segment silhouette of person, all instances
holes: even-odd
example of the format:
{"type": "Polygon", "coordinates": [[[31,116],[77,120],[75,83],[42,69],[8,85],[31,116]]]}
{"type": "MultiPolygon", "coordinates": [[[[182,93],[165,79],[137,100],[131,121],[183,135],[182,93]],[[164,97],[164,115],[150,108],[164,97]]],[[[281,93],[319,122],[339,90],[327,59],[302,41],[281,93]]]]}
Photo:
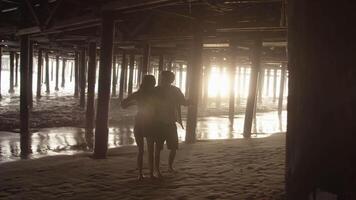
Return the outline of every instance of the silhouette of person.
{"type": "Polygon", "coordinates": [[[171,172],[175,172],[173,167],[173,163],[175,158],[178,147],[178,138],[176,122],[177,122],[183,127],[181,118],[180,105],[188,105],[189,101],[185,99],[184,95],[179,88],[172,85],[175,79],[174,73],[169,71],[161,71],[161,81],[155,89],[155,94],[157,102],[156,105],[154,130],[157,131],[161,139],[156,143],[155,160],[155,166],[158,177],[162,176],[159,169],[160,161],[160,152],[163,148],[164,141],[166,141],[167,147],[170,151],[169,156],[168,170],[171,172]]]}
{"type": "Polygon", "coordinates": [[[145,75],[138,91],[133,93],[121,102],[121,107],[126,108],[131,105],[138,105],[138,110],[135,119],[134,132],[134,136],[138,147],[137,164],[139,172],[138,176],[138,180],[142,180],[144,178],[142,170],[143,166],[144,142],[144,138],[146,138],[147,145],[148,149],[148,155],[150,175],[151,178],[155,178],[153,172],[153,166],[154,146],[155,140],[153,135],[152,128],[154,113],[154,97],[153,92],[156,82],[154,76],[150,75],[145,75]]]}

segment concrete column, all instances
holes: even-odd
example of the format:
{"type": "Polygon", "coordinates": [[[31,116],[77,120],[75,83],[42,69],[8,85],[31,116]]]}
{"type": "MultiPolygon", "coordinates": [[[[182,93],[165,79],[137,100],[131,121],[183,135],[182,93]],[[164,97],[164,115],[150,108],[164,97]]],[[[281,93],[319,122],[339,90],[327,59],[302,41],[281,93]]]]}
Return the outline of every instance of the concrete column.
{"type": "Polygon", "coordinates": [[[194,37],[191,57],[190,58],[191,77],[192,77],[189,82],[189,98],[192,104],[192,105],[188,107],[186,134],[185,142],[189,143],[193,143],[196,141],[196,137],[197,115],[198,111],[199,91],[201,90],[201,86],[200,82],[201,78],[202,60],[202,52],[203,48],[202,40],[202,36],[197,34],[194,37]]]}
{"type": "Polygon", "coordinates": [[[45,79],[46,83],[46,93],[49,94],[50,92],[50,86],[49,71],[49,53],[46,51],[45,55],[46,69],[45,79]]]}
{"type": "Polygon", "coordinates": [[[20,136],[21,156],[23,157],[27,157],[27,155],[31,152],[30,148],[30,144],[29,119],[29,101],[28,103],[29,97],[28,83],[29,79],[29,49],[30,45],[29,44],[29,40],[27,35],[22,35],[24,36],[20,36],[21,60],[21,66],[20,93],[20,136]]]}
{"type": "Polygon", "coordinates": [[[86,83],[86,61],[85,52],[85,48],[82,48],[80,53],[79,56],[80,62],[80,67],[79,71],[80,75],[79,74],[80,86],[80,106],[81,108],[85,108],[85,101],[86,83]]]}
{"type": "Polygon", "coordinates": [[[96,64],[96,43],[94,42],[90,42],[89,45],[88,52],[89,56],[88,71],[88,88],[86,116],[86,133],[90,133],[89,134],[93,133],[94,125],[94,121],[95,109],[94,105],[95,99],[95,94],[96,64]]]}
{"type": "Polygon", "coordinates": [[[58,85],[59,83],[59,55],[56,55],[56,66],[55,81],[55,91],[58,91],[59,89],[58,85]]]}
{"type": "Polygon", "coordinates": [[[94,157],[99,158],[105,158],[108,146],[108,115],[109,111],[110,91],[111,77],[112,55],[112,48],[114,32],[114,22],[113,17],[109,15],[104,13],[102,23],[101,47],[100,60],[99,78],[98,101],[97,107],[100,112],[97,112],[96,119],[101,119],[96,121],[95,138],[94,157]]]}
{"type": "Polygon", "coordinates": [[[14,66],[15,52],[10,52],[10,79],[9,92],[10,94],[14,93],[14,66]]]}
{"type": "Polygon", "coordinates": [[[251,133],[252,125],[256,103],[257,90],[259,73],[260,73],[260,55],[262,43],[260,39],[256,40],[254,45],[252,49],[251,62],[251,71],[250,78],[249,91],[245,115],[244,126],[244,131],[243,135],[247,138],[251,137],[251,133]]]}
{"type": "Polygon", "coordinates": [[[122,55],[121,72],[120,77],[119,94],[119,100],[122,101],[124,97],[124,92],[125,86],[124,88],[125,80],[126,71],[127,65],[127,61],[126,54],[124,51],[122,55]]]}
{"type": "Polygon", "coordinates": [[[64,58],[63,57],[62,64],[62,78],[61,87],[64,88],[65,86],[65,75],[66,63],[68,61],[64,58]]]}
{"type": "Polygon", "coordinates": [[[42,49],[39,49],[38,51],[38,55],[37,72],[37,88],[36,97],[39,98],[41,97],[41,93],[42,79],[41,81],[42,77],[42,68],[43,64],[42,53],[42,49]]]}
{"type": "Polygon", "coordinates": [[[134,76],[133,72],[134,74],[135,55],[133,54],[130,55],[129,68],[129,72],[128,87],[128,93],[129,95],[132,94],[133,90],[133,74],[134,76]]]}

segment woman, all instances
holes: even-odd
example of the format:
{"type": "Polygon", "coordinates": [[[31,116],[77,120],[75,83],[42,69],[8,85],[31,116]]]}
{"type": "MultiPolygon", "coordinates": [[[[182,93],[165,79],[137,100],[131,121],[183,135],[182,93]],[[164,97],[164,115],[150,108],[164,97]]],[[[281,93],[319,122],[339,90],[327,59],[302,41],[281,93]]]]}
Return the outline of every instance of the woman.
{"type": "Polygon", "coordinates": [[[154,113],[154,100],[153,91],[155,87],[156,81],[154,76],[150,75],[145,75],[138,91],[132,94],[122,101],[121,105],[124,109],[132,105],[138,105],[138,111],[135,119],[134,134],[138,149],[137,162],[139,172],[138,181],[143,179],[142,167],[143,169],[144,140],[144,136],[147,142],[149,163],[150,177],[154,179],[153,168],[154,140],[152,133],[152,128],[154,113]]]}

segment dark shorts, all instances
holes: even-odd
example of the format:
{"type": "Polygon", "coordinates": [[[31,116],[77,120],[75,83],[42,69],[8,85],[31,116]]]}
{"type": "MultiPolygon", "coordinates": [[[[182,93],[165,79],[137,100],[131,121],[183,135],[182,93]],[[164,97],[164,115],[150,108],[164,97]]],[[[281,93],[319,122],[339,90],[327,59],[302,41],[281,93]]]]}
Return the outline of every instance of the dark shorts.
{"type": "Polygon", "coordinates": [[[154,129],[157,135],[157,145],[159,149],[163,149],[163,145],[166,140],[167,147],[168,149],[173,150],[177,150],[178,148],[178,138],[177,127],[175,123],[166,124],[164,123],[155,123],[154,129]]]}

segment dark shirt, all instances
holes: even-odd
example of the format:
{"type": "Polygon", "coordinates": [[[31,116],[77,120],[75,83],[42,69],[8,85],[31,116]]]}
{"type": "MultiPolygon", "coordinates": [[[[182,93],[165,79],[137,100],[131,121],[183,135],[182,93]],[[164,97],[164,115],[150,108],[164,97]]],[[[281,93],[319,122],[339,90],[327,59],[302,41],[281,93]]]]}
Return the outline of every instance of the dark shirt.
{"type": "Polygon", "coordinates": [[[183,94],[180,89],[174,86],[170,85],[171,86],[158,86],[155,88],[156,104],[155,119],[159,122],[168,124],[178,122],[181,124],[180,110],[180,106],[185,104],[186,106],[187,102],[183,94]]]}

